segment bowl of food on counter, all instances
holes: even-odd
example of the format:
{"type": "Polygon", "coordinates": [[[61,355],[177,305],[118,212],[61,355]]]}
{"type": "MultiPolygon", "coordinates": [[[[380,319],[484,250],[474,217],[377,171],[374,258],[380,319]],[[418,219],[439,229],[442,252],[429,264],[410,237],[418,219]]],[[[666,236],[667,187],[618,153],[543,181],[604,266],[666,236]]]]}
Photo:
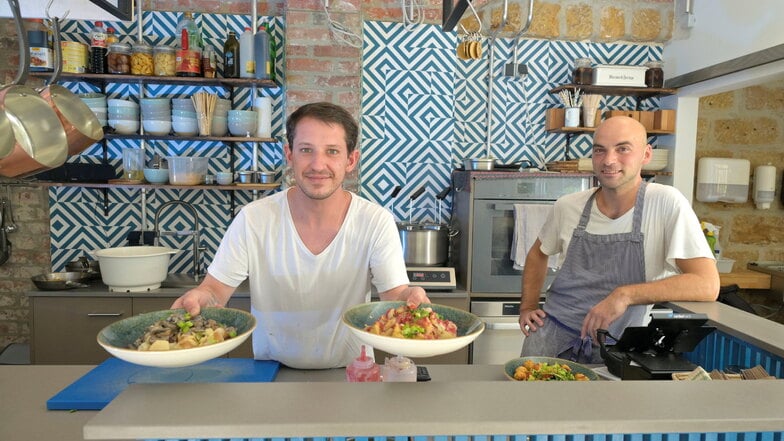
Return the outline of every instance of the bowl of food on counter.
{"type": "Polygon", "coordinates": [[[430,357],[453,352],[463,348],[475,340],[485,330],[484,322],[472,313],[459,309],[437,304],[422,304],[415,308],[411,308],[403,301],[380,301],[361,304],[350,308],[343,313],[342,322],[362,342],[380,350],[393,354],[409,357],[430,357]]]}
{"type": "Polygon", "coordinates": [[[251,335],[256,326],[255,316],[246,311],[230,308],[207,307],[202,309],[198,316],[192,316],[182,309],[154,311],[133,316],[116,322],[103,328],[97,335],[98,344],[112,355],[122,360],[139,365],[155,367],[180,367],[194,365],[223,355],[238,347],[251,335]]]}
{"type": "Polygon", "coordinates": [[[586,366],[572,361],[558,358],[539,356],[528,356],[515,358],[508,361],[504,364],[504,373],[509,380],[518,381],[595,381],[599,379],[598,374],[586,366]]]}

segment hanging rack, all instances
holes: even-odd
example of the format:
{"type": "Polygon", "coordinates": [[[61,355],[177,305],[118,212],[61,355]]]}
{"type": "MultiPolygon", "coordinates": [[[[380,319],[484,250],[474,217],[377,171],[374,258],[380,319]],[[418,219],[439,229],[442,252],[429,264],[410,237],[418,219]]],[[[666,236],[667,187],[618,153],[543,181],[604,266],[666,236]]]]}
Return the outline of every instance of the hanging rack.
{"type": "Polygon", "coordinates": [[[517,34],[513,37],[515,41],[514,46],[513,65],[515,69],[515,74],[517,74],[518,62],[518,56],[519,50],[520,40],[522,36],[529,28],[532,21],[533,9],[534,0],[529,0],[529,6],[527,20],[525,24],[517,34]]]}
{"type": "MultiPolygon", "coordinates": [[[[501,23],[489,37],[488,44],[489,45],[488,49],[489,53],[488,60],[488,75],[487,80],[488,84],[487,103],[487,113],[486,117],[487,121],[486,140],[486,150],[485,157],[490,158],[491,156],[492,134],[492,120],[493,100],[492,96],[493,92],[493,75],[494,53],[495,40],[498,33],[506,26],[508,18],[508,0],[504,0],[503,6],[502,19],[501,23]]],[[[469,0],[469,5],[471,5],[472,10],[475,11],[469,0]]],[[[481,27],[481,20],[480,22],[480,29],[481,27]]]]}

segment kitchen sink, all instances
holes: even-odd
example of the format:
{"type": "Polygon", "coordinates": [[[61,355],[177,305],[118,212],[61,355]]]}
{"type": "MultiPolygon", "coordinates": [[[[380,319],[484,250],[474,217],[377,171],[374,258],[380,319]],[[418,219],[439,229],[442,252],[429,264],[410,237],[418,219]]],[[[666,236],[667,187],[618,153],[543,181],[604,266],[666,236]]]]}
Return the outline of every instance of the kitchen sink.
{"type": "Polygon", "coordinates": [[[161,284],[161,288],[193,288],[199,285],[203,280],[203,276],[198,277],[198,281],[194,279],[194,276],[187,274],[169,274],[165,280],[161,284]]]}

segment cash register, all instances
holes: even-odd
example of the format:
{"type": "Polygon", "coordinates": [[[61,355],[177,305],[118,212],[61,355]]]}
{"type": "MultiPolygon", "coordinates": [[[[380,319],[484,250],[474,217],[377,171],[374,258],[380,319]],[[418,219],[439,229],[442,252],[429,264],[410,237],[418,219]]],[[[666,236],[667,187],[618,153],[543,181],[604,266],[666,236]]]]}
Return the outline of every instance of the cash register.
{"type": "Polygon", "coordinates": [[[654,312],[647,327],[628,327],[613,346],[606,343],[611,337],[606,330],[597,330],[601,354],[609,372],[623,380],[671,380],[674,373],[691,371],[699,367],[683,357],[682,353],[692,351],[707,336],[717,328],[710,326],[705,326],[708,317],[704,314],[667,312],[659,313],[654,312]]]}

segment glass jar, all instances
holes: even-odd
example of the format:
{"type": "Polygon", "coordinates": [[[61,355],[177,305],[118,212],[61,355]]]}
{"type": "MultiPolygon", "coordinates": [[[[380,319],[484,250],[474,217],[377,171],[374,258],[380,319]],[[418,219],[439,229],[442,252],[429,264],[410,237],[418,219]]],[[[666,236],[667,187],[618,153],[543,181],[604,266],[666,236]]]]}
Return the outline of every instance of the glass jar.
{"type": "Polygon", "coordinates": [[[573,79],[573,83],[576,85],[591,85],[593,78],[593,70],[591,66],[591,60],[587,58],[576,58],[575,61],[575,65],[573,79]]]}
{"type": "Polygon", "coordinates": [[[644,64],[647,68],[645,75],[645,83],[647,87],[658,88],[663,87],[663,78],[662,61],[650,61],[644,64]]]}
{"type": "Polygon", "coordinates": [[[133,45],[133,52],[131,58],[131,73],[134,75],[153,75],[154,71],[153,64],[153,55],[151,46],[141,43],[133,45]]]}
{"type": "Polygon", "coordinates": [[[174,76],[176,72],[175,70],[176,62],[175,48],[168,46],[156,46],[153,51],[154,73],[157,76],[174,76]]]}
{"type": "Polygon", "coordinates": [[[109,46],[107,57],[107,69],[110,74],[129,74],[130,72],[131,49],[129,45],[124,43],[114,43],[109,46]]]}

